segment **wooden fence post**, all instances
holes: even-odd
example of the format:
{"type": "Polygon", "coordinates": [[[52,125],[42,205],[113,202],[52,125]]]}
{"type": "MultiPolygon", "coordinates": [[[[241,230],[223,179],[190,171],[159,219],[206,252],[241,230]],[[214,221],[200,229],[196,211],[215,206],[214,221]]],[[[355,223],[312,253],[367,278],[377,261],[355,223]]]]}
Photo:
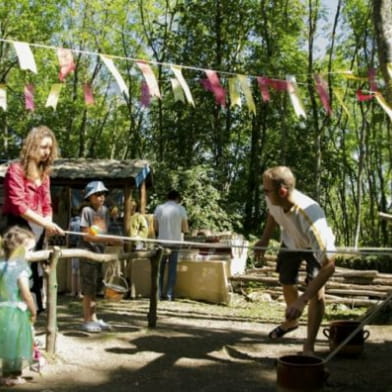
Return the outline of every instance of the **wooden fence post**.
{"type": "Polygon", "coordinates": [[[51,356],[55,355],[57,332],[57,293],[58,289],[57,274],[57,264],[61,254],[61,251],[59,247],[54,247],[50,255],[49,261],[49,265],[47,269],[45,269],[45,273],[47,280],[47,312],[48,316],[47,321],[46,344],[46,352],[51,356]]]}
{"type": "Polygon", "coordinates": [[[150,257],[151,271],[151,279],[150,302],[149,311],[147,316],[148,322],[148,328],[156,328],[157,312],[157,307],[159,292],[158,288],[159,272],[159,268],[164,252],[164,248],[160,247],[156,249],[156,253],[150,257]]]}

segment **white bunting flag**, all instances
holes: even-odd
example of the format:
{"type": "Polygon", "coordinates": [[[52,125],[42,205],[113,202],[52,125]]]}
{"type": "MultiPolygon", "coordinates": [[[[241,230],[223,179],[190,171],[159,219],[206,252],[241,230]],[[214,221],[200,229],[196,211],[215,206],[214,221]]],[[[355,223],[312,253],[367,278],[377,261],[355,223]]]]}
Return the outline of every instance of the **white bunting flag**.
{"type": "Polygon", "coordinates": [[[295,112],[298,117],[302,117],[306,118],[306,114],[303,106],[298,94],[296,79],[294,75],[286,75],[287,86],[287,90],[295,112]]]}
{"type": "Polygon", "coordinates": [[[0,84],[0,106],[5,112],[7,109],[7,96],[6,85],[2,84],[0,84]]]}
{"type": "Polygon", "coordinates": [[[50,91],[45,107],[52,107],[54,111],[55,110],[56,110],[57,105],[60,93],[63,85],[59,83],[57,84],[53,84],[50,91]]]}
{"type": "Polygon", "coordinates": [[[129,97],[129,92],[124,80],[111,59],[108,57],[104,55],[100,54],[101,59],[112,74],[116,81],[119,87],[121,92],[125,94],[128,99],[129,97]]]}
{"type": "Polygon", "coordinates": [[[380,92],[376,92],[375,95],[375,96],[377,100],[380,105],[384,110],[389,117],[392,122],[392,107],[386,102],[384,98],[380,92]]]}
{"type": "Polygon", "coordinates": [[[37,73],[37,69],[34,57],[29,45],[30,44],[24,43],[26,42],[13,41],[13,45],[17,55],[20,67],[23,70],[29,70],[33,72],[33,73],[37,73]]]}
{"type": "Polygon", "coordinates": [[[170,78],[170,80],[172,87],[175,101],[178,101],[185,102],[184,92],[183,91],[178,80],[175,78],[170,78]]]}
{"type": "Polygon", "coordinates": [[[183,76],[182,72],[181,67],[172,65],[171,69],[179,83],[183,90],[188,103],[192,105],[194,107],[195,105],[191,92],[187,83],[183,76]]]}

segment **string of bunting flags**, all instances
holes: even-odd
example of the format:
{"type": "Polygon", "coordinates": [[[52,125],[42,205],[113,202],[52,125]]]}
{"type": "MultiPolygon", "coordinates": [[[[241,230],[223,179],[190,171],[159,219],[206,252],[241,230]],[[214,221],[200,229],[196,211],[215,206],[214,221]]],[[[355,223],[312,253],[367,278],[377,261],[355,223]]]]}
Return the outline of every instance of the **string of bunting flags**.
{"type": "MultiPolygon", "coordinates": [[[[287,92],[296,116],[306,118],[306,112],[300,96],[299,87],[295,75],[286,75],[286,79],[278,79],[265,76],[246,75],[187,66],[136,59],[92,52],[10,40],[0,39],[0,41],[11,44],[15,50],[19,65],[21,70],[27,70],[37,74],[38,72],[34,56],[31,47],[38,47],[56,51],[59,67],[59,83],[52,84],[46,102],[45,107],[56,109],[66,77],[77,69],[73,57],[73,52],[98,56],[114,79],[120,91],[125,97],[129,99],[129,90],[123,78],[115,65],[114,60],[124,60],[134,62],[142,74],[140,104],[146,107],[150,104],[152,98],[162,99],[162,95],[156,78],[150,64],[158,64],[169,67],[174,76],[170,81],[175,101],[185,102],[195,107],[195,103],[190,89],[187,82],[182,73],[183,68],[203,72],[206,76],[199,81],[202,87],[213,94],[216,104],[222,107],[227,106],[227,92],[220,79],[219,75],[227,77],[228,91],[230,106],[242,106],[242,96],[251,114],[256,114],[256,107],[253,96],[251,81],[255,79],[263,102],[267,102],[271,100],[270,90],[287,92]]],[[[368,83],[369,91],[355,90],[357,101],[364,102],[375,98],[392,121],[392,108],[380,92],[376,80],[376,69],[369,69],[367,77],[356,76],[350,71],[336,72],[346,78],[368,83]]],[[[333,114],[328,84],[321,74],[314,74],[315,90],[328,117],[333,114]]],[[[25,110],[35,111],[34,93],[36,88],[31,84],[26,84],[24,89],[25,110]]],[[[86,105],[94,105],[95,101],[92,86],[84,82],[83,87],[84,100],[86,105]]],[[[0,106],[5,112],[7,109],[7,86],[3,84],[0,87],[0,106]]],[[[349,111],[344,103],[343,94],[338,88],[334,88],[332,92],[345,112],[349,116],[349,111]]],[[[392,64],[388,64],[388,70],[392,79],[392,64]]]]}

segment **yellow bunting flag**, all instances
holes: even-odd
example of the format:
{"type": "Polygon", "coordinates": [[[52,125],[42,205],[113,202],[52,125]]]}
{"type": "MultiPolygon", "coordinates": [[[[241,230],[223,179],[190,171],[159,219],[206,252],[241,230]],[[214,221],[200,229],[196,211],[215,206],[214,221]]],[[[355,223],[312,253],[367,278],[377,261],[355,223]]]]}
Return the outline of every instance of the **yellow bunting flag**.
{"type": "Polygon", "coordinates": [[[128,99],[129,97],[129,92],[124,80],[114,64],[112,59],[105,55],[101,54],[100,53],[100,57],[115,79],[119,87],[121,92],[125,94],[128,99]]]}
{"type": "Polygon", "coordinates": [[[230,105],[231,107],[236,106],[236,105],[240,107],[242,106],[240,94],[240,90],[239,81],[237,77],[233,77],[228,79],[229,87],[229,92],[231,104],[230,105]]]}
{"type": "Polygon", "coordinates": [[[253,114],[256,114],[256,109],[254,101],[249,83],[249,78],[245,75],[237,75],[237,77],[243,92],[245,96],[246,102],[249,109],[253,114]]]}
{"type": "Polygon", "coordinates": [[[56,110],[57,105],[60,93],[62,88],[62,84],[58,83],[59,84],[53,84],[50,91],[45,107],[52,107],[54,111],[55,110],[56,110]]]}
{"type": "Polygon", "coordinates": [[[349,117],[350,117],[350,113],[349,111],[344,103],[343,96],[342,98],[342,93],[340,89],[335,88],[333,91],[333,92],[343,109],[347,115],[349,117]]]}
{"type": "Polygon", "coordinates": [[[33,72],[33,73],[37,73],[37,69],[34,57],[32,52],[28,43],[23,42],[13,41],[13,45],[17,55],[20,67],[23,70],[29,70],[33,72]]]}
{"type": "Polygon", "coordinates": [[[175,101],[178,101],[185,102],[184,92],[183,91],[178,80],[175,78],[171,78],[170,80],[171,82],[175,101]]]}
{"type": "Polygon", "coordinates": [[[387,70],[390,77],[391,79],[392,77],[392,63],[387,63],[387,70]]]}
{"type": "Polygon", "coordinates": [[[158,84],[154,74],[150,66],[146,62],[142,61],[136,61],[136,63],[141,71],[144,77],[148,87],[151,98],[152,97],[157,96],[155,97],[161,98],[161,94],[160,93],[158,84]]]}
{"type": "Polygon", "coordinates": [[[183,90],[185,94],[188,103],[192,105],[193,106],[195,106],[195,104],[190,90],[188,85],[185,80],[182,74],[181,67],[172,65],[173,66],[170,67],[175,76],[183,90]]]}
{"type": "Polygon", "coordinates": [[[357,76],[352,73],[352,71],[342,71],[340,72],[336,72],[341,75],[347,79],[351,80],[366,81],[369,79],[367,77],[363,77],[357,76]]]}
{"type": "Polygon", "coordinates": [[[5,112],[7,109],[7,96],[6,85],[2,84],[0,84],[0,106],[5,112]]]}
{"type": "Polygon", "coordinates": [[[377,100],[380,105],[384,110],[389,117],[392,122],[392,107],[386,102],[384,98],[380,92],[376,92],[375,95],[375,96],[377,100]]]}
{"type": "Polygon", "coordinates": [[[306,114],[303,106],[299,96],[296,81],[296,79],[294,75],[286,75],[287,86],[287,90],[292,104],[295,112],[298,117],[302,117],[306,118],[306,114]]]}

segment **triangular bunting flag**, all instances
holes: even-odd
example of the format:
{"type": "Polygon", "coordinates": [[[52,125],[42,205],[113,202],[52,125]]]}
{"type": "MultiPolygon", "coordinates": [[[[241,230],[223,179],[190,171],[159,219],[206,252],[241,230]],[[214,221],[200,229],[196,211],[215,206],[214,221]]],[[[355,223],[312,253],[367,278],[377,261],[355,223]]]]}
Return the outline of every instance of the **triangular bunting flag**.
{"type": "Polygon", "coordinates": [[[76,69],[76,66],[73,59],[72,51],[69,49],[62,48],[58,48],[57,51],[57,55],[59,62],[60,67],[59,78],[60,81],[64,81],[68,74],[72,72],[76,69]]]}
{"type": "Polygon", "coordinates": [[[254,101],[247,76],[243,75],[237,75],[237,77],[241,86],[243,92],[249,109],[253,114],[256,114],[256,109],[254,101]]]}
{"type": "Polygon", "coordinates": [[[368,71],[368,78],[369,86],[371,91],[374,92],[378,91],[378,88],[376,80],[376,71],[374,68],[370,68],[368,71]]]}
{"type": "Polygon", "coordinates": [[[345,112],[348,117],[350,117],[350,113],[348,109],[344,103],[344,101],[342,95],[342,91],[341,93],[340,89],[335,88],[333,91],[334,94],[345,112]]]}
{"type": "Polygon", "coordinates": [[[321,75],[315,73],[314,77],[316,90],[320,98],[320,100],[325,110],[327,115],[329,116],[332,114],[332,110],[330,104],[330,98],[328,90],[328,86],[327,82],[323,79],[321,75]]]}
{"type": "Polygon", "coordinates": [[[362,90],[357,90],[356,92],[356,96],[358,100],[358,101],[362,102],[364,101],[368,101],[374,98],[374,94],[366,94],[361,91],[362,90]]]}
{"type": "Polygon", "coordinates": [[[180,101],[185,103],[185,98],[184,93],[179,82],[176,78],[170,78],[170,79],[172,86],[174,97],[175,101],[180,101]]]}
{"type": "Polygon", "coordinates": [[[104,63],[115,79],[119,87],[121,92],[124,93],[127,98],[129,98],[129,92],[124,80],[114,64],[112,60],[112,59],[105,55],[101,54],[100,53],[100,58],[104,63]]]}
{"type": "Polygon", "coordinates": [[[94,105],[95,101],[94,98],[92,91],[91,85],[87,83],[86,82],[83,86],[84,100],[86,105],[94,105]]]}
{"type": "Polygon", "coordinates": [[[286,77],[287,85],[287,90],[295,112],[298,117],[302,117],[306,118],[306,114],[298,93],[296,81],[295,76],[291,75],[287,75],[286,77]]]}
{"type": "Polygon", "coordinates": [[[146,62],[142,61],[136,61],[136,63],[141,71],[144,77],[148,87],[150,96],[152,97],[157,96],[155,97],[161,98],[161,94],[160,93],[158,84],[154,74],[150,66],[146,62]]]}
{"type": "Polygon", "coordinates": [[[141,85],[141,94],[140,101],[142,106],[147,107],[150,105],[151,98],[148,86],[146,82],[142,80],[141,85]]]}
{"type": "Polygon", "coordinates": [[[35,90],[33,85],[31,84],[29,84],[24,87],[25,107],[25,109],[28,110],[34,111],[35,109],[34,98],[34,94],[35,90]]]}
{"type": "Polygon", "coordinates": [[[23,70],[29,70],[33,72],[33,73],[37,73],[37,69],[33,54],[28,44],[23,42],[13,41],[13,45],[17,55],[20,67],[23,70]]]}
{"type": "Polygon", "coordinates": [[[387,63],[387,70],[390,77],[392,80],[392,63],[387,63]]]}
{"type": "Polygon", "coordinates": [[[175,76],[183,90],[188,103],[192,105],[193,106],[195,106],[191,92],[182,74],[181,67],[171,65],[171,69],[175,75],[175,76]]]}
{"type": "Polygon", "coordinates": [[[53,84],[50,91],[45,107],[52,107],[54,111],[55,110],[56,110],[57,105],[60,93],[62,88],[62,84],[58,84],[60,83],[56,84],[53,84]]]}
{"type": "Polygon", "coordinates": [[[376,99],[380,105],[384,110],[389,117],[392,122],[392,109],[389,105],[385,100],[381,93],[377,92],[375,94],[376,99]]]}
{"type": "Polygon", "coordinates": [[[209,82],[209,85],[210,89],[213,93],[214,94],[216,103],[224,107],[226,103],[226,95],[225,90],[221,85],[217,72],[212,70],[206,70],[205,72],[209,82]]]}
{"type": "Polygon", "coordinates": [[[353,71],[340,71],[342,72],[337,72],[347,79],[351,80],[366,81],[367,79],[367,78],[356,76],[351,72],[353,71]]]}
{"type": "Polygon", "coordinates": [[[260,91],[262,98],[263,101],[266,102],[270,101],[270,96],[268,88],[268,83],[269,79],[263,76],[263,77],[256,77],[260,91]]]}
{"type": "Polygon", "coordinates": [[[237,77],[232,77],[228,79],[229,87],[229,92],[231,104],[229,105],[232,107],[237,106],[241,107],[242,106],[240,94],[240,88],[239,81],[237,77]]]}
{"type": "Polygon", "coordinates": [[[5,112],[7,109],[7,96],[6,85],[2,84],[0,84],[0,106],[5,112]]]}

